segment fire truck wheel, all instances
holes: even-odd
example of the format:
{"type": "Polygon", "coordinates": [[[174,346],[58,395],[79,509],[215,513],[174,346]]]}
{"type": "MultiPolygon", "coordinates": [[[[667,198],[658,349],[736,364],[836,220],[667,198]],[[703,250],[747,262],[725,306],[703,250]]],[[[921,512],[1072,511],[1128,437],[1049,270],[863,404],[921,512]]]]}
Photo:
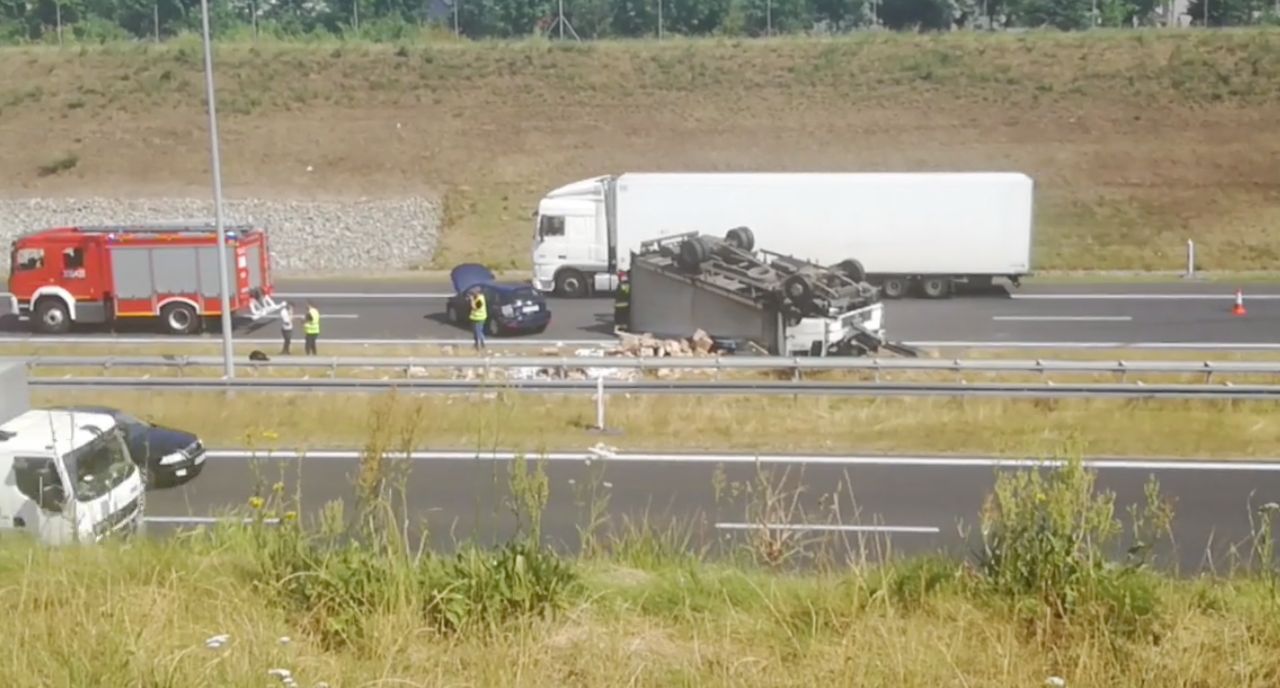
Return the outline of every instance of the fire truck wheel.
{"type": "Polygon", "coordinates": [[[199,328],[199,318],[194,308],[185,303],[178,302],[166,305],[162,310],[161,316],[168,333],[179,335],[192,334],[199,328]]]}
{"type": "Polygon", "coordinates": [[[36,326],[40,332],[48,334],[64,334],[70,329],[71,321],[67,307],[59,298],[45,297],[38,301],[36,307],[36,326]]]}

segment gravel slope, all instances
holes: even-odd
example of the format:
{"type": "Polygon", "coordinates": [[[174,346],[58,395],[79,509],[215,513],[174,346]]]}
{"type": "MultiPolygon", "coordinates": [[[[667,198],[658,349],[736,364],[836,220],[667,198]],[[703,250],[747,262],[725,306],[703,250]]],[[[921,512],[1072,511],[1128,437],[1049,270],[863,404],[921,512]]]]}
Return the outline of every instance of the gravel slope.
{"type": "MultiPolygon", "coordinates": [[[[437,199],[413,198],[406,199],[317,202],[246,200],[224,201],[224,218],[227,225],[249,223],[267,229],[277,271],[297,274],[312,270],[329,272],[409,269],[428,262],[438,248],[442,216],[441,205],[437,199]]],[[[5,248],[20,233],[53,226],[135,223],[213,222],[213,202],[190,199],[141,199],[121,200],[100,198],[62,199],[0,200],[0,240],[5,248]]]]}

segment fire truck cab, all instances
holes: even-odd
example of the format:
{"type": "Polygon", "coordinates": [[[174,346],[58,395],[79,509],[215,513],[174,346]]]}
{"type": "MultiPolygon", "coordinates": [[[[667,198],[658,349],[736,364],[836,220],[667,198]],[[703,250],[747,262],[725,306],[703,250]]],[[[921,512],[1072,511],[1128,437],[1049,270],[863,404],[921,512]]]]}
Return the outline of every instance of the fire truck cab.
{"type": "MultiPolygon", "coordinates": [[[[166,330],[174,334],[193,334],[202,330],[206,320],[221,317],[217,231],[209,225],[132,225],[52,228],[20,235],[12,244],[9,289],[17,314],[30,316],[37,331],[50,334],[66,333],[73,323],[108,324],[123,318],[159,318],[166,330]]],[[[227,239],[229,300],[232,313],[256,320],[276,314],[284,305],[273,302],[267,239],[264,230],[248,226],[224,227],[227,239]]]]}

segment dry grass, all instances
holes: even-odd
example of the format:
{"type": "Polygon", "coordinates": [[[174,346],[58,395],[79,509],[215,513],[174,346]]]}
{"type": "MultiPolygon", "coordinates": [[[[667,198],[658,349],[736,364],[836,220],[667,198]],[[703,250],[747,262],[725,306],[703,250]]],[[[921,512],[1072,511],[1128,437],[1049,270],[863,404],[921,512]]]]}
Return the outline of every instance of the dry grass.
{"type": "MultiPolygon", "coordinates": [[[[593,431],[596,405],[587,395],[562,397],[496,393],[484,397],[404,396],[392,408],[402,419],[429,418],[418,430],[418,445],[430,448],[540,450],[575,449],[605,442],[623,449],[728,450],[746,452],[856,452],[1025,455],[1044,455],[1071,439],[1094,455],[1268,458],[1280,447],[1280,420],[1275,403],[1263,402],[1112,401],[1066,400],[1061,401],[735,397],[697,397],[609,396],[605,424],[619,433],[605,437],[593,431]]],[[[236,393],[232,400],[219,393],[37,392],[33,396],[36,404],[101,403],[124,409],[142,417],[200,432],[211,446],[298,449],[360,446],[382,404],[375,395],[236,393]]]]}
{"type": "MultiPolygon", "coordinates": [[[[1041,269],[1180,269],[1184,239],[1195,238],[1204,270],[1273,269],[1280,202],[1275,185],[1280,148],[1280,43],[1273,32],[1127,32],[1065,35],[866,36],[837,40],[608,42],[555,47],[544,42],[375,46],[354,43],[221,45],[217,62],[224,143],[224,172],[229,195],[297,197],[404,194],[430,187],[445,192],[450,223],[437,266],[476,257],[502,269],[526,264],[532,202],[553,185],[596,174],[635,169],[1021,169],[1039,180],[1036,262],[1041,269]]],[[[1,50],[0,128],[0,186],[10,195],[208,193],[205,151],[202,101],[198,42],[72,49],[28,48],[1,50]],[[78,155],[75,168],[41,178],[38,168],[61,155],[78,155]]]]}
{"type": "Polygon", "coordinates": [[[413,613],[373,612],[362,651],[327,649],[295,618],[275,607],[269,589],[254,586],[255,557],[241,545],[218,549],[180,541],[163,546],[37,552],[7,544],[0,552],[0,610],[21,622],[22,632],[11,634],[0,668],[13,688],[55,685],[280,685],[267,674],[272,668],[288,668],[300,686],[439,685],[494,686],[859,685],[913,688],[958,685],[1022,688],[1044,685],[1049,676],[1065,676],[1069,686],[1269,686],[1280,668],[1276,620],[1261,584],[1164,582],[1158,588],[1163,606],[1159,641],[1117,639],[1092,627],[1072,629],[1055,640],[1030,638],[1025,623],[993,603],[955,593],[945,579],[914,603],[911,591],[877,594],[868,584],[875,575],[782,576],[717,568],[582,566],[584,591],[558,618],[520,623],[497,633],[442,637],[427,630],[413,613]],[[205,639],[225,632],[231,638],[221,650],[206,649],[205,639]]]}

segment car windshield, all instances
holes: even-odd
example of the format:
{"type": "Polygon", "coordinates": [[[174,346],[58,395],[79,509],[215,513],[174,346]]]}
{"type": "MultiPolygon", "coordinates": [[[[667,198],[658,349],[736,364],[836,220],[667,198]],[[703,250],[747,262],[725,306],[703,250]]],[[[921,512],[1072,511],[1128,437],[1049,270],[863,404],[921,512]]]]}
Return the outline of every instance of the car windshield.
{"type": "Polygon", "coordinates": [[[75,497],[80,502],[90,501],[104,496],[130,476],[134,466],[120,432],[114,429],[110,432],[103,433],[90,443],[67,454],[63,459],[69,476],[73,477],[75,497]]]}

